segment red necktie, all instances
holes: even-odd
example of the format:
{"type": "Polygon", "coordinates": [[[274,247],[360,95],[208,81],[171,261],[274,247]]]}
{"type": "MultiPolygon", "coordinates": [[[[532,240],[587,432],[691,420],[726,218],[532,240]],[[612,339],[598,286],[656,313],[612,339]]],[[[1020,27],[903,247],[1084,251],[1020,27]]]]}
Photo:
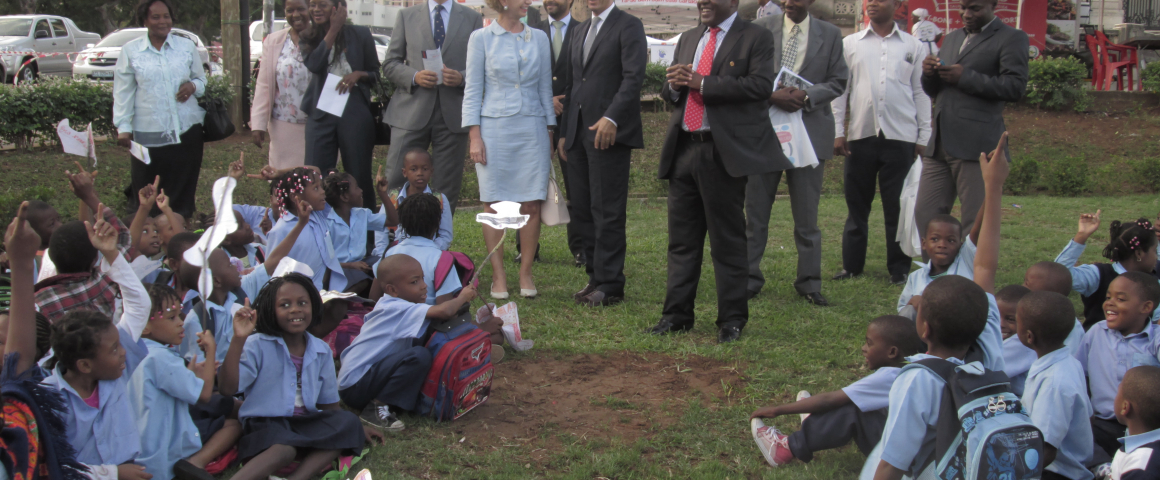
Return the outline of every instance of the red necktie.
{"type": "MultiPolygon", "coordinates": [[[[701,129],[703,124],[704,110],[704,105],[702,96],[699,90],[692,90],[691,88],[685,110],[684,123],[689,131],[695,131],[701,129]]],[[[709,75],[711,71],[711,67],[716,48],[716,36],[721,29],[718,27],[710,27],[710,35],[706,42],[696,69],[697,73],[703,76],[709,75]]]]}

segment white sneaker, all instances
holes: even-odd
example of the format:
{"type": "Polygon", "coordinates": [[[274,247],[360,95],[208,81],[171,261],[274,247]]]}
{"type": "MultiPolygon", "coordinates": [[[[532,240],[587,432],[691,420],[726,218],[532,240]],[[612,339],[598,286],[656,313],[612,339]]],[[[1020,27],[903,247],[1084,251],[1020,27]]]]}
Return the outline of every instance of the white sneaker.
{"type": "MultiPolygon", "coordinates": [[[[806,390],[802,390],[797,393],[796,397],[796,401],[800,401],[807,398],[811,398],[811,394],[806,390]]],[[[810,414],[806,413],[802,413],[804,414],[800,414],[800,418],[802,423],[808,418],[810,414]]]]}
{"type": "Polygon", "coordinates": [[[768,464],[775,467],[789,462],[794,458],[792,453],[788,446],[788,437],[772,426],[766,426],[761,419],[755,418],[751,420],[751,432],[759,448],[768,464]]]}
{"type": "Polygon", "coordinates": [[[385,405],[370,404],[360,415],[360,419],[363,424],[382,430],[389,433],[394,433],[404,430],[405,424],[385,405]]]}

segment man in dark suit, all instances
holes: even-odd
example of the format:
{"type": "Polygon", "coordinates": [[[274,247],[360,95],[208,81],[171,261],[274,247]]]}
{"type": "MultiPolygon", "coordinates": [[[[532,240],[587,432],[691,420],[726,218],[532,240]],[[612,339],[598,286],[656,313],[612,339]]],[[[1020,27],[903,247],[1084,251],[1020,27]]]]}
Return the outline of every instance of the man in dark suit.
{"type": "Polygon", "coordinates": [[[962,232],[970,232],[984,197],[984,188],[978,158],[980,153],[989,152],[1006,129],[1002,115],[1005,103],[1018,101],[1024,94],[1028,80],[1029,40],[1026,33],[1006,25],[994,15],[996,0],[961,0],[961,11],[964,27],[947,35],[937,56],[928,56],[923,63],[922,87],[929,96],[935,99],[931,139],[926,151],[931,156],[923,159],[923,168],[916,205],[915,219],[921,234],[925,236],[927,222],[936,215],[949,213],[957,195],[961,205],[962,232]]]}
{"type": "Polygon", "coordinates": [[[745,292],[747,273],[744,203],[748,176],[793,168],[782,152],[769,120],[767,100],[773,85],[774,42],[772,32],[737,17],[738,0],[697,0],[701,24],[681,35],[673,64],[667,70],[667,82],[662,89],[662,97],[677,105],[671,117],[660,160],[659,178],[669,180],[668,213],[669,234],[667,291],[660,322],[649,331],[656,334],[690,330],[694,324],[694,302],[700,277],[705,235],[709,237],[716,280],[718,342],[736,341],[748,320],[748,300],[745,292]]]}
{"type": "Polygon", "coordinates": [[[626,252],[626,212],[631,149],[644,148],[639,99],[647,62],[646,39],[642,22],[614,6],[612,0],[586,0],[592,17],[575,28],[570,47],[562,114],[558,129],[560,138],[557,150],[568,167],[572,207],[570,214],[574,229],[581,235],[581,246],[586,257],[587,285],[573,296],[578,303],[591,306],[607,306],[623,301],[625,282],[623,270],[626,252]]]}
{"type": "MultiPolygon", "coordinates": [[[[802,111],[802,120],[820,164],[815,167],[794,168],[785,171],[794,223],[794,237],[798,258],[795,290],[810,303],[819,306],[829,306],[828,302],[821,293],[821,232],[817,225],[818,208],[826,160],[832,158],[835,126],[830,103],[845,91],[848,73],[844,57],[841,31],[836,27],[809,14],[808,9],[814,0],[784,0],[785,13],[757,19],[754,24],[772,31],[775,51],[773,70],[788,69],[814,85],[805,90],[778,85],[769,99],[769,104],[787,112],[802,111]]],[[[746,203],[749,271],[748,294],[755,297],[763,287],[765,280],[760,267],[767,241],[769,218],[782,175],[782,171],[752,176],[747,184],[746,203]]]]}

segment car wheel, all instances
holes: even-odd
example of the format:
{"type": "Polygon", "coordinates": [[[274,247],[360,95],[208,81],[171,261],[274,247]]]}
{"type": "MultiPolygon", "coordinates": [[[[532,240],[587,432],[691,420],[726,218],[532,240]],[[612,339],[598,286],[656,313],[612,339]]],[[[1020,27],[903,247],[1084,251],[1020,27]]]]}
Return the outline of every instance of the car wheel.
{"type": "Polygon", "coordinates": [[[17,73],[16,78],[17,76],[16,82],[20,84],[35,82],[38,78],[38,72],[36,66],[32,63],[21,68],[17,73]]]}

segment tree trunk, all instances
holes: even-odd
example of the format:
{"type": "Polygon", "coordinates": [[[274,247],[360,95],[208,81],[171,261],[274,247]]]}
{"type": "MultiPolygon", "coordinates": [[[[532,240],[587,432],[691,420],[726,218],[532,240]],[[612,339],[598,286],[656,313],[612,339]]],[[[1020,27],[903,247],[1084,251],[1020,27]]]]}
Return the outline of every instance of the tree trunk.
{"type": "Polygon", "coordinates": [[[115,5],[111,3],[105,3],[96,8],[101,20],[102,30],[102,36],[107,35],[117,29],[117,22],[109,15],[109,9],[114,7],[115,5]]]}
{"type": "Polygon", "coordinates": [[[239,0],[221,0],[221,39],[223,47],[223,67],[233,89],[235,100],[229,106],[230,115],[234,125],[240,126],[244,125],[245,115],[243,111],[245,101],[242,90],[244,70],[243,62],[249,59],[242,59],[241,41],[242,37],[239,0]]]}

